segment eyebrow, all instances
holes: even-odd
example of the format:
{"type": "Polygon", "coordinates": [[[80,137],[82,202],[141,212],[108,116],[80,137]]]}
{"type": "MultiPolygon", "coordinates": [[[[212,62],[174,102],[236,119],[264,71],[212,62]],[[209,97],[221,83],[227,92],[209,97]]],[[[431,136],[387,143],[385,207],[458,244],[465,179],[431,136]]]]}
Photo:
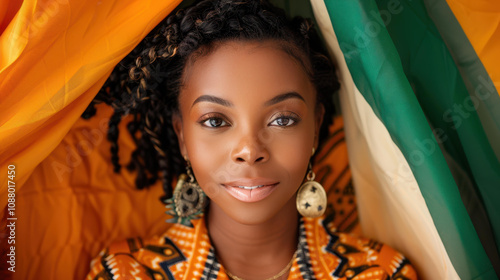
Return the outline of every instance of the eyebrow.
{"type": "Polygon", "coordinates": [[[192,107],[197,103],[202,102],[209,102],[218,104],[224,106],[228,107],[232,107],[234,106],[230,101],[211,95],[203,95],[199,97],[193,102],[192,107]]]}
{"type": "Polygon", "coordinates": [[[295,92],[290,92],[282,94],[281,94],[273,98],[265,103],[265,106],[270,106],[286,100],[288,99],[295,98],[302,100],[305,104],[305,100],[299,93],[295,92]]]}
{"type": "MultiPolygon", "coordinates": [[[[203,95],[199,97],[193,102],[192,107],[197,103],[202,102],[209,102],[221,105],[227,107],[231,107],[235,106],[229,101],[222,98],[211,95],[203,95]]],[[[295,92],[287,92],[289,93],[284,93],[274,97],[268,101],[263,105],[268,106],[270,106],[286,100],[288,99],[295,98],[301,100],[305,103],[305,100],[299,93],[295,92]]]]}

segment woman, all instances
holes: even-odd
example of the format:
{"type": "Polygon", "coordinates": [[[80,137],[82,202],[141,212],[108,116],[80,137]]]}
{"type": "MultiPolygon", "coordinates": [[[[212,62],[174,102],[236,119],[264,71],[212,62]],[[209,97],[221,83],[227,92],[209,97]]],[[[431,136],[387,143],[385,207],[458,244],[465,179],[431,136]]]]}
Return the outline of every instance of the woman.
{"type": "MultiPolygon", "coordinates": [[[[109,138],[112,142],[113,164],[118,172],[117,125],[124,114],[133,114],[137,117],[128,127],[137,144],[130,167],[138,170],[137,187],[149,186],[160,172],[163,181],[166,202],[174,224],[164,235],[146,240],[132,239],[111,245],[94,260],[88,279],[112,279],[129,276],[138,279],[297,279],[416,279],[415,271],[404,257],[389,247],[374,241],[337,232],[324,216],[326,197],[324,190],[314,179],[311,164],[316,150],[320,147],[333,116],[332,94],[339,88],[333,70],[309,21],[298,18],[289,21],[284,14],[266,1],[248,1],[208,0],[169,16],[116,69],[96,99],[112,105],[116,111],[110,121],[109,138]],[[187,175],[181,175],[185,165],[187,175]],[[178,186],[170,187],[175,179],[178,186]]],[[[90,117],[94,108],[91,104],[85,116],[90,117]]]]}

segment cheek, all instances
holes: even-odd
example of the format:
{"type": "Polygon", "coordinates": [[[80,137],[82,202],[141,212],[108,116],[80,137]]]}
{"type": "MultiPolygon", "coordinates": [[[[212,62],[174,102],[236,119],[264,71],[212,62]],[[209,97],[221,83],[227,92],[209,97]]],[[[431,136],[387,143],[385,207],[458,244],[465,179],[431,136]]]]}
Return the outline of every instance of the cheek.
{"type": "Polygon", "coordinates": [[[292,184],[298,187],[304,178],[311,155],[314,138],[308,133],[301,134],[290,137],[277,136],[270,146],[271,151],[277,166],[287,172],[292,184]]]}
{"type": "Polygon", "coordinates": [[[198,183],[209,196],[214,192],[218,190],[218,185],[214,182],[222,182],[228,173],[226,167],[229,160],[230,151],[228,148],[227,139],[223,136],[208,136],[204,133],[202,133],[196,128],[190,129],[188,128],[185,132],[185,143],[195,177],[198,183]]]}

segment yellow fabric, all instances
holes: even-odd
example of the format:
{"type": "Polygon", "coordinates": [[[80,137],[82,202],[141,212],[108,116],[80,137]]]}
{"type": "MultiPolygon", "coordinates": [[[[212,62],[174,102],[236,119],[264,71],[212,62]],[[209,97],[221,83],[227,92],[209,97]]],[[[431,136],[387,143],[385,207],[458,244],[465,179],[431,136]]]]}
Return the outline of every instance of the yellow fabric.
{"type": "MultiPolygon", "coordinates": [[[[14,275],[14,279],[83,279],[90,267],[90,260],[97,255],[98,251],[114,241],[136,236],[148,236],[164,232],[167,228],[165,208],[158,198],[163,194],[160,181],[148,189],[140,191],[135,188],[135,175],[122,168],[122,174],[114,174],[110,159],[110,144],[106,138],[107,124],[113,110],[105,105],[98,107],[98,114],[89,120],[78,119],[56,149],[36,167],[24,186],[17,194],[17,214],[18,218],[16,231],[18,243],[16,247],[17,259],[17,271],[14,275]]],[[[130,118],[125,118],[120,125],[120,162],[125,165],[129,160],[134,144],[127,131],[126,125],[130,118]]]]}
{"type": "MultiPolygon", "coordinates": [[[[16,164],[16,183],[18,193],[36,165],[49,155],[66,134],[90,102],[114,66],[163,18],[181,1],[168,1],[122,0],[109,1],[48,0],[42,1],[28,0],[23,2],[22,6],[0,37],[0,173],[5,174],[9,164],[16,164]]],[[[0,206],[3,210],[7,202],[6,176],[1,176],[0,206]]]]}
{"type": "MultiPolygon", "coordinates": [[[[120,233],[120,228],[113,225],[124,218],[138,234],[155,229],[142,224],[162,215],[161,205],[154,202],[161,190],[156,187],[140,194],[128,195],[133,198],[130,202],[121,198],[120,189],[126,186],[111,176],[103,176],[103,172],[109,172],[101,165],[92,165],[94,176],[88,177],[89,172],[74,171],[75,162],[67,163],[66,159],[73,160],[65,154],[65,147],[76,147],[78,139],[68,138],[51,154],[74,124],[92,99],[114,66],[162,19],[178,4],[181,0],[163,1],[127,0],[106,1],[52,0],[38,1],[34,0],[20,1],[0,0],[0,7],[0,101],[0,173],[6,175],[9,163],[16,166],[16,259],[16,273],[9,275],[16,279],[79,279],[88,272],[88,260],[103,244],[87,242],[96,240],[104,242],[120,233]],[[85,194],[89,177],[108,185],[112,190],[102,188],[93,191],[102,195],[98,198],[85,194]],[[100,212],[99,203],[113,203],[116,210],[124,216],[100,212]],[[150,201],[141,216],[127,215],[135,207],[144,201],[150,201]],[[102,223],[94,222],[88,231],[80,225],[81,221],[91,221],[97,216],[102,217],[102,223]],[[57,160],[61,163],[58,167],[61,178],[49,174],[57,160]],[[88,208],[81,205],[94,206],[94,212],[88,212],[88,208]],[[36,166],[35,174],[26,182],[36,166]],[[44,164],[37,165],[45,159],[44,164]]],[[[0,204],[3,224],[7,200],[7,176],[0,176],[0,204]]],[[[87,163],[97,158],[89,155],[76,165],[83,170],[90,167],[87,163]]],[[[2,273],[7,273],[6,263],[2,260],[2,273]]],[[[3,248],[7,244],[6,239],[0,239],[3,248]]]]}
{"type": "Polygon", "coordinates": [[[10,22],[19,9],[23,1],[19,0],[0,0],[0,34],[3,34],[2,33],[10,22]]]}
{"type": "Polygon", "coordinates": [[[500,64],[497,62],[500,61],[500,53],[497,48],[500,44],[500,2],[487,0],[447,0],[447,2],[468,38],[474,49],[487,71],[495,86],[498,93],[500,93],[500,64]]]}

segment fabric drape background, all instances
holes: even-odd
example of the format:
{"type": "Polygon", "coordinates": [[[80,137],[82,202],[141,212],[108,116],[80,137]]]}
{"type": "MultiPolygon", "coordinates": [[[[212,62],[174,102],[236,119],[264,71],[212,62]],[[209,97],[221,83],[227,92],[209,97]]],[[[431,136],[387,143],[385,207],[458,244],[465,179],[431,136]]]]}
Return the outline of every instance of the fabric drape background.
{"type": "MultiPolygon", "coordinates": [[[[294,1],[278,0],[273,2],[294,14],[313,17],[338,70],[342,86],[339,93],[353,184],[356,192],[360,226],[363,234],[389,244],[406,255],[417,269],[422,279],[496,279],[500,273],[500,153],[500,38],[500,2],[484,0],[366,0],[294,1]]],[[[161,232],[166,229],[163,205],[158,200],[162,190],[158,184],[144,192],[133,189],[134,175],[124,170],[122,175],[114,174],[110,166],[106,132],[111,110],[101,106],[96,117],[87,121],[79,118],[116,64],[141,41],[146,34],[182,1],[96,0],[0,0],[0,202],[2,222],[0,267],[2,279],[82,279],[88,271],[90,259],[113,240],[161,232]],[[5,224],[15,220],[16,273],[8,272],[9,230],[5,224]],[[15,182],[15,209],[8,208],[9,181],[15,182]],[[7,177],[8,165],[15,165],[15,178],[7,177]]],[[[120,158],[125,165],[134,142],[122,132],[120,158]]]]}

